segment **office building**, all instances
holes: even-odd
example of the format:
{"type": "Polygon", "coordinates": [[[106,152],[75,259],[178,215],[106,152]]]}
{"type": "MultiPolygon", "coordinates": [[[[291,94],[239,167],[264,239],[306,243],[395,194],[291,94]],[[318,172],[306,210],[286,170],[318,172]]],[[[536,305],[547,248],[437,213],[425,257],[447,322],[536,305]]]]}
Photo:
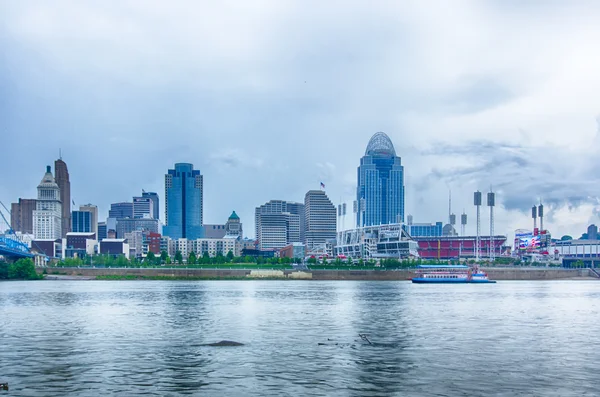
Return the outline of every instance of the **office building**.
{"type": "Polygon", "coordinates": [[[154,203],[151,197],[133,197],[133,218],[150,218],[155,219],[156,217],[154,213],[154,203]]]}
{"type": "Polygon", "coordinates": [[[120,219],[117,219],[116,226],[116,238],[125,238],[125,234],[130,233],[134,231],[145,231],[157,233],[159,232],[159,221],[155,219],[143,218],[139,219],[133,218],[124,218],[120,219]]]}
{"type": "MultiPolygon", "coordinates": [[[[36,209],[33,213],[33,223],[35,240],[56,240],[61,238],[63,229],[62,224],[62,207],[60,197],[60,189],[51,172],[51,167],[47,165],[46,173],[37,188],[38,192],[38,198],[36,202],[36,209]]],[[[70,213],[68,218],[70,220],[70,213]]]]}
{"type": "Polygon", "coordinates": [[[90,204],[86,204],[84,205],[80,205],[79,210],[79,211],[83,211],[91,213],[91,232],[94,232],[97,236],[99,235],[98,230],[98,208],[96,205],[90,204]]]}
{"type": "Polygon", "coordinates": [[[110,208],[108,217],[113,219],[126,218],[134,218],[133,211],[133,202],[120,202],[118,203],[112,203],[110,208]]]}
{"type": "Polygon", "coordinates": [[[201,238],[203,234],[203,178],[199,170],[194,170],[192,164],[186,163],[176,163],[174,169],[169,169],[165,177],[165,225],[163,229],[163,234],[174,239],[184,238],[191,239],[201,238]]]}
{"type": "Polygon", "coordinates": [[[98,241],[100,241],[106,238],[107,238],[107,233],[108,231],[106,222],[99,222],[98,225],[98,241]]]}
{"type": "Polygon", "coordinates": [[[336,209],[324,191],[316,190],[311,190],[306,193],[304,205],[305,209],[305,245],[307,250],[311,250],[315,247],[325,244],[328,240],[332,240],[336,238],[336,209]]]}
{"type": "Polygon", "coordinates": [[[66,234],[70,231],[71,225],[71,189],[68,169],[66,164],[61,158],[55,161],[55,181],[58,186],[60,191],[61,209],[61,237],[66,237],[66,234]]]}
{"type": "Polygon", "coordinates": [[[25,234],[33,234],[33,213],[36,208],[37,199],[23,199],[19,198],[19,202],[11,204],[11,228],[15,231],[21,232],[25,234]]]}
{"type": "Polygon", "coordinates": [[[203,226],[203,238],[211,238],[216,239],[225,237],[226,233],[226,225],[224,224],[206,224],[204,225],[203,226]]]}
{"type": "Polygon", "coordinates": [[[126,241],[129,246],[130,258],[138,258],[143,256],[143,242],[144,238],[143,236],[145,232],[141,230],[134,230],[125,234],[124,237],[126,241]]]}
{"type": "Polygon", "coordinates": [[[98,243],[99,253],[103,255],[111,255],[116,257],[122,255],[129,259],[130,248],[129,250],[129,245],[125,239],[114,239],[108,238],[98,243]]]}
{"type": "Polygon", "coordinates": [[[234,210],[233,211],[225,225],[226,236],[233,236],[243,238],[243,232],[241,220],[234,210]]]}
{"type": "Polygon", "coordinates": [[[294,242],[301,242],[304,237],[305,211],[304,204],[279,200],[272,200],[255,209],[255,219],[256,235],[258,242],[258,247],[260,250],[271,249],[280,249],[294,242]]]}
{"type": "Polygon", "coordinates": [[[360,203],[357,220],[358,226],[367,226],[400,223],[404,222],[404,172],[400,157],[397,156],[393,145],[389,137],[384,132],[378,132],[370,139],[364,155],[361,159],[358,169],[357,202],[360,203]]]}
{"type": "Polygon", "coordinates": [[[143,252],[146,256],[150,251],[156,255],[160,255],[161,251],[161,243],[162,237],[159,233],[149,232],[144,232],[143,237],[143,252]]]}
{"type": "Polygon", "coordinates": [[[240,239],[226,237],[218,239],[208,238],[203,238],[192,240],[183,238],[179,239],[174,239],[166,238],[167,251],[170,257],[173,258],[177,251],[181,252],[183,259],[187,261],[188,256],[193,252],[199,257],[207,253],[210,257],[214,257],[218,255],[226,256],[231,251],[234,256],[240,256],[243,246],[240,239]]]}
{"type": "Polygon", "coordinates": [[[160,219],[159,200],[158,194],[154,192],[148,192],[142,191],[142,197],[145,198],[150,198],[152,201],[153,208],[152,213],[153,211],[153,217],[156,219],[160,219]]]}
{"type": "Polygon", "coordinates": [[[71,219],[72,223],[71,228],[72,232],[81,233],[96,233],[92,228],[92,220],[93,214],[88,211],[72,211],[71,219]]]}
{"type": "Polygon", "coordinates": [[[69,232],[63,240],[62,249],[62,259],[76,257],[83,258],[89,255],[94,255],[97,242],[95,233],[69,232]]]}

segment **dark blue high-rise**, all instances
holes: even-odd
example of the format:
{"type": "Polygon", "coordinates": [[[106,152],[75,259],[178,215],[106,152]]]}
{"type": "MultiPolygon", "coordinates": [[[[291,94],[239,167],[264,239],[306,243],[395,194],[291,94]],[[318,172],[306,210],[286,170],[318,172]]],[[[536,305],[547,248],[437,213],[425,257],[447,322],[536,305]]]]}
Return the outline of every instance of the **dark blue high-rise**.
{"type": "Polygon", "coordinates": [[[201,238],[203,235],[203,178],[199,170],[194,170],[192,164],[186,163],[176,163],[174,169],[169,169],[165,177],[165,225],[163,228],[163,234],[174,239],[182,238],[193,239],[201,238]]]}
{"type": "Polygon", "coordinates": [[[396,155],[394,147],[389,137],[384,132],[378,132],[371,137],[364,155],[361,159],[358,169],[357,198],[359,215],[357,219],[357,226],[369,226],[404,222],[404,172],[400,157],[396,155]]]}

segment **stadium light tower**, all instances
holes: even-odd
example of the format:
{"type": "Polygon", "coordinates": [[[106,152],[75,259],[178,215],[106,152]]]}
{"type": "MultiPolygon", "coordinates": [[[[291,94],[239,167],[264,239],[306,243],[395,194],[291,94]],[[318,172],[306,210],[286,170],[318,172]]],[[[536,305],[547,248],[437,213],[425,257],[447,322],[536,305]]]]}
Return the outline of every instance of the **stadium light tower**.
{"type": "Polygon", "coordinates": [[[494,233],[494,217],[495,197],[495,193],[491,190],[487,195],[487,204],[490,209],[490,237],[488,250],[489,252],[489,260],[493,262],[495,258],[494,233]]]}
{"type": "Polygon", "coordinates": [[[480,221],[480,208],[482,204],[482,196],[481,192],[477,191],[474,194],[474,204],[476,207],[476,233],[475,256],[475,260],[478,262],[480,259],[480,221]]]}

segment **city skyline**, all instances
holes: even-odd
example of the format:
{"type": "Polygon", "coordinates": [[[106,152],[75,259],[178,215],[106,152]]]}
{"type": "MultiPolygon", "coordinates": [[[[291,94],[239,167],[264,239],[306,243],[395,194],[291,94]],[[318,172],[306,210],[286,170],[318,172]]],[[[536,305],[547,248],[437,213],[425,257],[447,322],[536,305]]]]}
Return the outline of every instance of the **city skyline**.
{"type": "Polygon", "coordinates": [[[595,99],[600,84],[595,77],[595,43],[597,3],[584,12],[572,4],[456,4],[448,14],[426,2],[410,3],[410,7],[364,5],[349,2],[342,7],[324,4],[317,13],[267,2],[261,12],[250,9],[241,24],[225,5],[178,8],[154,4],[126,11],[136,34],[116,23],[124,9],[106,10],[92,3],[56,9],[48,5],[13,2],[2,5],[6,34],[0,39],[8,60],[0,66],[1,94],[12,107],[0,107],[7,162],[15,168],[0,180],[0,201],[7,203],[34,196],[38,169],[62,153],[69,167],[73,202],[98,204],[101,220],[111,202],[126,201],[144,189],[162,194],[164,170],[181,161],[193,163],[205,174],[205,223],[221,222],[234,208],[252,233],[255,206],[274,198],[300,202],[305,192],[323,181],[334,204],[353,201],[356,185],[356,164],[369,137],[378,130],[389,134],[405,167],[406,211],[418,222],[446,221],[446,192],[452,188],[454,212],[469,214],[468,234],[474,233],[471,193],[493,185],[497,195],[496,232],[509,235],[516,229],[530,226],[529,208],[542,199],[547,211],[546,226],[556,234],[576,234],[592,223],[599,223],[598,182],[595,176],[598,108],[595,99]],[[193,24],[163,24],[159,33],[146,13],[173,17],[193,24]],[[224,19],[235,27],[215,41],[211,21],[224,19]],[[95,51],[82,45],[93,38],[105,51],[95,51]],[[339,27],[333,32],[325,21],[335,18],[339,27]],[[169,41],[154,40],[158,33],[168,35],[169,41]],[[570,63],[555,61],[558,53],[570,63]],[[96,24],[94,14],[107,24],[96,24]]]}

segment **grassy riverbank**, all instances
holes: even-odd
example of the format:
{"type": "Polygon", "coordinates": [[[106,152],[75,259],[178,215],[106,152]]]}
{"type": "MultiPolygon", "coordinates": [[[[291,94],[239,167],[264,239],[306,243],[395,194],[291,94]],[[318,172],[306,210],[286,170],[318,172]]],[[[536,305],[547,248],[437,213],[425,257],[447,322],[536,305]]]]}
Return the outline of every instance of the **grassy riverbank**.
{"type": "MultiPolygon", "coordinates": [[[[238,276],[224,276],[220,277],[200,276],[160,276],[138,275],[124,274],[126,275],[99,275],[94,278],[97,280],[164,280],[185,280],[190,281],[213,280],[251,280],[251,278],[247,278],[238,276]]],[[[283,278],[270,277],[264,277],[260,279],[280,280],[283,278]]]]}
{"type": "MultiPolygon", "coordinates": [[[[322,269],[306,269],[302,270],[289,268],[281,269],[271,266],[267,268],[239,268],[231,266],[219,268],[163,268],[50,268],[38,269],[39,273],[45,272],[49,275],[74,276],[91,279],[104,280],[232,280],[255,279],[280,280],[291,279],[328,280],[359,280],[388,281],[410,280],[415,274],[414,269],[405,269],[387,270],[380,268],[375,269],[355,266],[347,268],[333,266],[322,269]]],[[[569,280],[598,279],[596,275],[588,269],[522,268],[484,268],[491,280],[569,280]]]]}

